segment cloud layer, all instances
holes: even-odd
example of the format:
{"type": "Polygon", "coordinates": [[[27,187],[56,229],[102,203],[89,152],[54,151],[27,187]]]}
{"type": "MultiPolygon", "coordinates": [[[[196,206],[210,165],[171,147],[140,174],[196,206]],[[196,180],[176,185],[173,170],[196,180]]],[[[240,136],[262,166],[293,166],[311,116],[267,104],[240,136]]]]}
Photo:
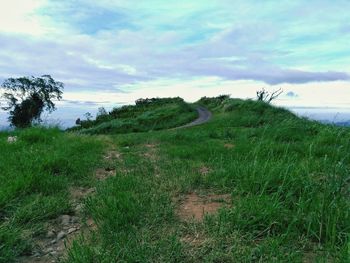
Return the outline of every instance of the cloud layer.
{"type": "Polygon", "coordinates": [[[226,81],[245,80],[272,85],[287,84],[299,84],[317,82],[350,81],[350,21],[349,17],[350,1],[338,0],[336,6],[331,0],[262,1],[258,0],[216,1],[203,0],[199,1],[180,0],[176,1],[151,0],[147,1],[129,0],[102,0],[98,1],[86,0],[28,0],[24,2],[17,0],[5,0],[0,2],[0,9],[3,13],[0,19],[0,80],[14,76],[51,74],[55,78],[65,83],[68,92],[130,92],[145,83],[152,83],[157,80],[172,80],[176,81],[215,77],[226,81]]]}

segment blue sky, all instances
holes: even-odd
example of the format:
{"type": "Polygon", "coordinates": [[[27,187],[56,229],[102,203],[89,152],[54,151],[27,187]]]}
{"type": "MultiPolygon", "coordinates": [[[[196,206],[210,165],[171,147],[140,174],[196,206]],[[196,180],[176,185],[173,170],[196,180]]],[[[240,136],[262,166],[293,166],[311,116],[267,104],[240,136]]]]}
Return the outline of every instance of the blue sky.
{"type": "Polygon", "coordinates": [[[276,103],[289,106],[311,106],[350,107],[350,0],[293,0],[239,0],[220,0],[216,1],[202,0],[179,0],[175,1],[149,0],[1,0],[0,5],[0,81],[9,77],[49,74],[66,85],[63,101],[58,106],[89,107],[103,105],[111,106],[131,102],[139,97],[170,96],[181,96],[190,101],[196,100],[202,96],[213,96],[225,93],[237,97],[255,97],[255,91],[263,87],[269,90],[283,88],[285,92],[276,103]]]}

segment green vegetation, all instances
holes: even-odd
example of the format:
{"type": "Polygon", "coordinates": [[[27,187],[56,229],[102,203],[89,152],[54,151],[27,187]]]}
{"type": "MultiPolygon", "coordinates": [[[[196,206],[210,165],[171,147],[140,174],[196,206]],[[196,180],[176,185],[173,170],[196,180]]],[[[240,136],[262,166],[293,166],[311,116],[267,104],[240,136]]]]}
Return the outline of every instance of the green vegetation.
{"type": "MultiPolygon", "coordinates": [[[[202,98],[198,103],[205,106],[213,112],[213,118],[206,124],[184,129],[109,135],[110,144],[122,155],[115,161],[116,175],[96,184],[97,191],[86,200],[86,213],[97,223],[92,235],[86,235],[76,240],[68,253],[66,262],[271,262],[349,262],[350,234],[350,193],[349,189],[350,149],[350,133],[348,129],[326,125],[299,118],[286,110],[274,107],[263,102],[245,101],[222,96],[215,98],[202,98]],[[216,213],[205,215],[204,220],[186,219],[178,212],[187,195],[194,193],[201,197],[224,194],[230,197],[228,201],[218,200],[224,204],[216,213]]],[[[0,245],[0,254],[10,259],[19,254],[29,251],[28,238],[15,233],[38,234],[34,226],[69,209],[69,204],[65,198],[68,184],[91,184],[90,170],[98,163],[102,143],[98,136],[63,134],[55,130],[33,130],[19,131],[19,143],[9,144],[5,143],[6,133],[0,136],[1,150],[0,163],[2,172],[0,245]],[[46,207],[48,212],[37,214],[35,206],[46,207]],[[64,161],[70,165],[68,170],[61,168],[64,161]],[[31,134],[41,134],[39,141],[31,134]],[[54,176],[56,170],[60,170],[60,176],[54,176]],[[16,250],[9,249],[15,244],[16,250]]],[[[137,105],[119,112],[119,118],[146,115],[137,105]]],[[[93,133],[106,133],[103,129],[97,129],[102,123],[88,129],[95,129],[93,133]]],[[[145,130],[155,130],[146,124],[145,130]]]]}
{"type": "Polygon", "coordinates": [[[80,121],[80,125],[69,129],[71,131],[79,131],[84,134],[111,134],[135,132],[142,132],[165,129],[176,127],[189,122],[197,117],[197,113],[193,107],[186,103],[180,98],[155,98],[151,99],[140,99],[136,101],[135,105],[129,105],[113,109],[109,114],[99,114],[95,120],[80,121]]]}
{"type": "Polygon", "coordinates": [[[4,110],[9,111],[9,120],[12,125],[18,128],[30,127],[33,122],[41,123],[41,115],[44,110],[51,112],[55,110],[55,105],[52,100],[55,99],[60,100],[62,97],[64,85],[63,83],[55,81],[50,75],[44,75],[38,78],[30,77],[10,78],[4,81],[1,86],[5,92],[1,95],[7,102],[7,106],[1,108],[4,110]]]}
{"type": "Polygon", "coordinates": [[[69,194],[68,190],[70,186],[92,185],[94,181],[93,171],[101,158],[103,147],[102,141],[95,138],[65,134],[57,129],[29,128],[10,134],[17,136],[17,141],[13,143],[7,143],[8,133],[0,133],[0,220],[0,262],[12,262],[17,256],[27,254],[32,250],[33,246],[32,238],[39,235],[45,235],[46,231],[44,223],[48,220],[56,218],[60,215],[72,213],[72,209],[69,199],[69,194]]]}
{"type": "Polygon", "coordinates": [[[87,208],[99,227],[93,239],[77,243],[70,251],[69,262],[287,262],[347,262],[350,230],[349,181],[349,166],[350,134],[348,130],[324,125],[298,118],[286,110],[275,108],[264,103],[228,99],[224,96],[214,99],[204,98],[200,101],[214,112],[214,119],[206,124],[188,129],[153,133],[120,135],[112,137],[124,157],[117,164],[117,175],[98,187],[97,194],[87,202],[87,208]],[[203,195],[214,193],[231,195],[231,205],[222,208],[218,214],[206,216],[203,222],[182,220],[176,215],[177,198],[193,192],[203,195]],[[208,167],[209,173],[200,172],[202,167],[208,167]],[[185,242],[192,238],[198,242],[185,242]]]}

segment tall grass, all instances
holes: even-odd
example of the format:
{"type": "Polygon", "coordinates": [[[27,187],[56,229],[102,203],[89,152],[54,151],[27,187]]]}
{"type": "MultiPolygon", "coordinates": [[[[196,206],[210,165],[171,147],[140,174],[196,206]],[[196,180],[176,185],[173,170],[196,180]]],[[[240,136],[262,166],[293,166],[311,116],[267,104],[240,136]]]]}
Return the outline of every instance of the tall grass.
{"type": "MultiPolygon", "coordinates": [[[[299,118],[288,111],[264,103],[231,99],[223,96],[216,98],[204,98],[198,102],[213,110],[213,120],[200,126],[179,130],[118,134],[110,137],[122,156],[116,161],[117,175],[97,184],[97,192],[86,201],[87,212],[96,223],[97,228],[92,234],[76,240],[67,257],[66,262],[349,262],[350,208],[349,176],[350,162],[350,133],[348,129],[325,125],[299,118]],[[179,198],[194,192],[204,196],[211,194],[229,194],[232,200],[215,214],[205,216],[204,221],[184,220],[176,214],[179,198]],[[201,173],[203,166],[209,172],[201,173]]],[[[0,134],[1,149],[5,155],[0,156],[0,167],[6,173],[0,174],[4,183],[1,193],[1,217],[0,240],[6,246],[0,246],[2,259],[11,259],[30,250],[29,239],[24,234],[28,228],[33,229],[49,218],[70,210],[66,197],[66,185],[92,182],[84,176],[95,165],[89,161],[99,155],[102,145],[94,136],[83,137],[71,134],[63,134],[54,130],[27,130],[19,133],[19,143],[9,145],[5,142],[7,134],[0,134]],[[88,152],[86,157],[81,156],[80,152],[88,152]]],[[[129,132],[130,128],[118,130],[120,132],[129,132]]],[[[104,129],[96,129],[93,133],[99,133],[104,129]]],[[[154,120],[163,119],[157,114],[154,120]]]]}
{"type": "Polygon", "coordinates": [[[297,117],[288,111],[262,103],[222,98],[200,100],[214,112],[213,120],[201,126],[183,130],[154,133],[122,135],[113,138],[123,152],[124,161],[117,164],[120,168],[116,178],[111,178],[106,185],[102,186],[95,198],[88,203],[90,212],[98,223],[97,239],[98,249],[93,250],[88,242],[76,244],[71,251],[69,262],[77,262],[89,249],[89,259],[85,262],[102,262],[105,257],[111,262],[126,261],[162,262],[349,262],[350,205],[349,194],[350,133],[348,129],[324,125],[297,117]],[[203,194],[216,193],[229,193],[232,197],[231,205],[221,209],[218,214],[206,217],[203,222],[184,222],[177,217],[175,199],[193,191],[203,194]],[[200,238],[201,242],[198,246],[182,240],[189,236],[200,238]],[[143,152],[151,151],[144,144],[158,145],[152,158],[143,152]],[[209,167],[209,173],[202,175],[199,171],[202,166],[209,167]]]}
{"type": "Polygon", "coordinates": [[[0,133],[0,251],[0,262],[12,262],[17,257],[31,252],[33,243],[31,241],[34,236],[43,234],[45,222],[62,214],[71,212],[67,187],[75,185],[87,185],[92,183],[92,171],[100,159],[103,146],[100,140],[81,136],[65,134],[57,129],[33,128],[8,133],[0,133]],[[9,144],[7,138],[10,134],[18,137],[17,142],[9,144]]]}

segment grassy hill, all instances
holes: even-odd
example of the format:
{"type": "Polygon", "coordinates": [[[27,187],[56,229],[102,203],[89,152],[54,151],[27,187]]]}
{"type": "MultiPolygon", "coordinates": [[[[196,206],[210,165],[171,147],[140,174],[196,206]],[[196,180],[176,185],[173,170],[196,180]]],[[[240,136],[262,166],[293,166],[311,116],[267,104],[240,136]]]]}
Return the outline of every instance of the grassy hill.
{"type": "Polygon", "coordinates": [[[154,98],[152,99],[141,99],[137,100],[135,105],[128,105],[118,108],[113,109],[110,113],[97,116],[96,120],[92,121],[84,121],[79,125],[68,130],[72,131],[79,131],[84,134],[111,134],[135,132],[144,132],[172,128],[185,124],[196,118],[197,113],[193,107],[186,103],[180,98],[154,98]]]}
{"type": "MultiPolygon", "coordinates": [[[[322,124],[299,118],[288,111],[262,103],[221,97],[203,98],[198,102],[212,111],[214,117],[207,123],[199,126],[177,130],[163,130],[148,132],[155,129],[154,120],[139,128],[115,128],[113,119],[73,133],[64,133],[57,130],[36,128],[16,132],[19,141],[10,145],[5,141],[9,133],[0,133],[0,167],[1,171],[0,202],[0,262],[12,262],[21,255],[30,254],[37,240],[44,241],[48,226],[62,214],[79,215],[81,222],[93,222],[88,230],[77,234],[64,259],[69,262],[349,262],[350,208],[349,176],[350,160],[350,129],[322,124]],[[71,188],[94,189],[93,193],[82,199],[84,209],[80,214],[74,209],[71,188]],[[110,133],[108,136],[95,135],[89,136],[80,133],[98,134],[110,133]],[[101,177],[101,167],[105,174],[101,177]],[[104,125],[112,128],[105,130],[104,125]]],[[[128,115],[120,119],[125,123],[148,115],[164,117],[154,104],[149,114],[147,109],[130,108],[128,115]]],[[[176,124],[183,124],[185,118],[177,112],[166,128],[175,126],[175,116],[180,120],[176,124]]]]}

